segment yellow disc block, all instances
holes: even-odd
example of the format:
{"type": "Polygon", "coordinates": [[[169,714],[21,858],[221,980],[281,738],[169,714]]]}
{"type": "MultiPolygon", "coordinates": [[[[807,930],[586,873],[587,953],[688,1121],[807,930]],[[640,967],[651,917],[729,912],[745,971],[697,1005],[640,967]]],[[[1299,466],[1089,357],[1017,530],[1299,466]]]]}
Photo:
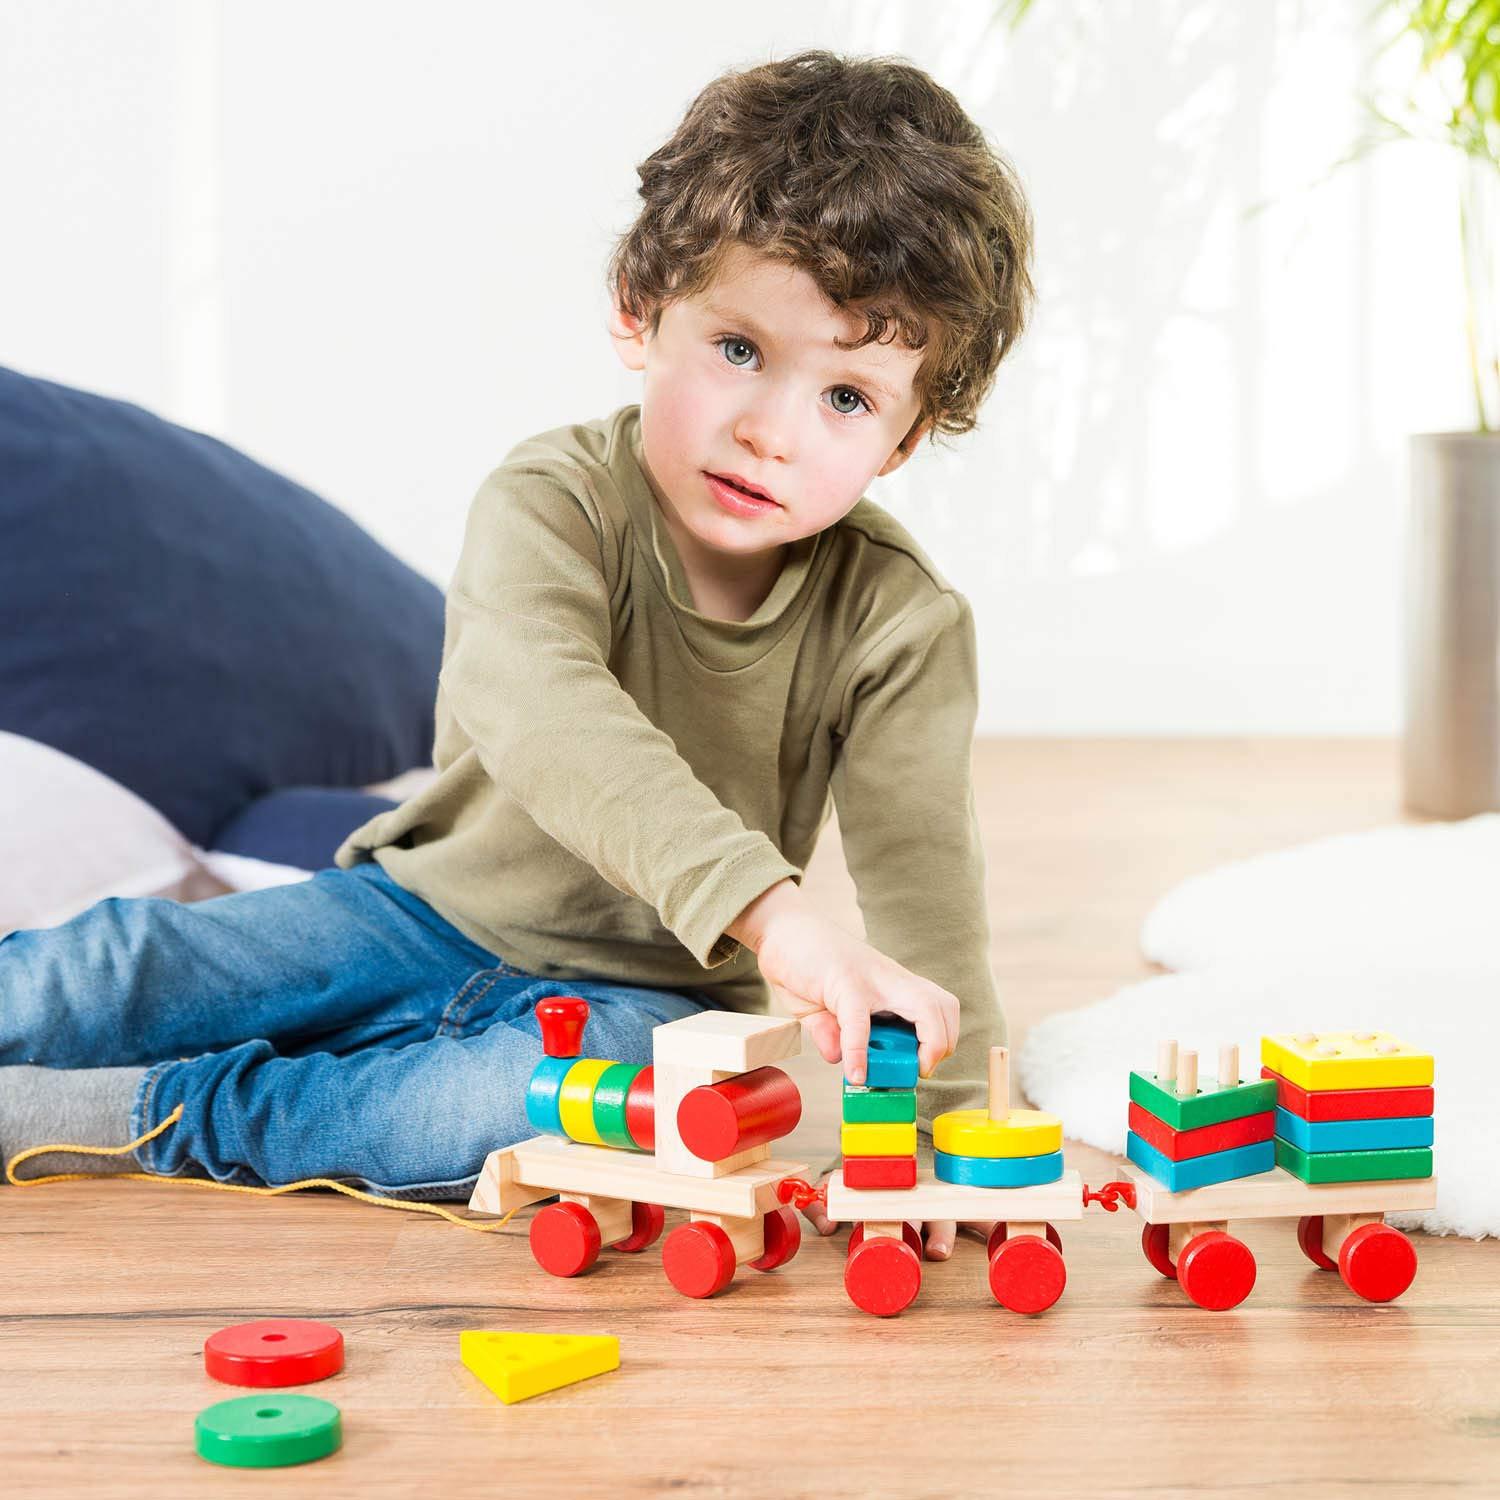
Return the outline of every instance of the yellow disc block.
{"type": "Polygon", "coordinates": [[[1433,1055],[1424,1053],[1383,1032],[1305,1032],[1263,1036],[1261,1050],[1261,1062],[1305,1090],[1362,1089],[1431,1085],[1435,1076],[1433,1055]]]}
{"type": "Polygon", "coordinates": [[[917,1147],[917,1126],[913,1123],[857,1122],[843,1124],[841,1128],[841,1149],[844,1156],[910,1156],[915,1154],[917,1147]]]}
{"type": "Polygon", "coordinates": [[[570,1068],[559,1091],[559,1116],[564,1132],[571,1139],[585,1144],[605,1145],[594,1124],[593,1113],[593,1097],[595,1088],[602,1074],[613,1065],[611,1061],[598,1059],[581,1059],[570,1068]]]}
{"type": "Polygon", "coordinates": [[[1045,1112],[1023,1109],[1010,1109],[1004,1121],[992,1121],[984,1108],[945,1112],[934,1119],[933,1140],[935,1150],[951,1155],[984,1158],[1016,1158],[1049,1154],[1062,1149],[1062,1123],[1060,1118],[1045,1112]]]}

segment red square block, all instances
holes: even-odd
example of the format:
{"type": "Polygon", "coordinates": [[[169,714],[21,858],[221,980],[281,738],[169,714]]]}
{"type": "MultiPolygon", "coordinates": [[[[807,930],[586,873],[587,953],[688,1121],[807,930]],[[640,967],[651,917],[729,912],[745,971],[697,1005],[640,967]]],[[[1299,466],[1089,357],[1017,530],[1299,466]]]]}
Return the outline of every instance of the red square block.
{"type": "Polygon", "coordinates": [[[1179,1161],[1270,1140],[1274,1133],[1274,1111],[1266,1111],[1188,1130],[1176,1130],[1132,1100],[1129,1106],[1129,1128],[1171,1161],[1179,1161]]]}
{"type": "Polygon", "coordinates": [[[1327,1121],[1429,1116],[1434,1113],[1434,1089],[1432,1085],[1385,1088],[1336,1090],[1306,1090],[1268,1067],[1262,1066],[1260,1077],[1276,1081],[1279,1106],[1310,1121],[1327,1121]]]}
{"type": "Polygon", "coordinates": [[[843,1163],[843,1179],[846,1186],[853,1189],[907,1189],[915,1187],[917,1174],[916,1158],[912,1156],[845,1156],[843,1163]]]}

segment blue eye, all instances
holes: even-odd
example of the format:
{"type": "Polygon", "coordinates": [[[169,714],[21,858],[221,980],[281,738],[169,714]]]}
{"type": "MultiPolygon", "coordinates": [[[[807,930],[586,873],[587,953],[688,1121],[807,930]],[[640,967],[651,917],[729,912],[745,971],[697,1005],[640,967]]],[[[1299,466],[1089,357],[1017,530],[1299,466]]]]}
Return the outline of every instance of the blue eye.
{"type": "MultiPolygon", "coordinates": [[[[744,339],[734,336],[723,336],[715,341],[722,348],[729,346],[744,350],[753,356],[753,348],[744,339]]],[[[744,363],[726,355],[729,363],[738,368],[744,368],[744,363]]]]}
{"type": "Polygon", "coordinates": [[[847,412],[835,404],[835,410],[840,415],[854,415],[860,408],[868,405],[859,392],[850,387],[835,387],[833,393],[835,399],[841,395],[851,398],[855,404],[847,412]]]}

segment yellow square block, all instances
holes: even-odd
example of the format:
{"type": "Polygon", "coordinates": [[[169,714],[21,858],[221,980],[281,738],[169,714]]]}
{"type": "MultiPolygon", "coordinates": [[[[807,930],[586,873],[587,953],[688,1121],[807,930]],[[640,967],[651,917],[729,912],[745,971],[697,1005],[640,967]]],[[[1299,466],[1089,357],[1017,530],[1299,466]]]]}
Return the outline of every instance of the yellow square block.
{"type": "Polygon", "coordinates": [[[915,1154],[917,1147],[917,1128],[914,1122],[901,1123],[889,1122],[856,1122],[843,1124],[841,1130],[841,1149],[844,1156],[906,1156],[915,1154]]]}
{"type": "Polygon", "coordinates": [[[1389,1034],[1378,1032],[1307,1032],[1270,1035],[1262,1038],[1261,1063],[1300,1087],[1311,1090],[1379,1088],[1429,1085],[1434,1081],[1434,1058],[1407,1046],[1389,1034]]]}
{"type": "Polygon", "coordinates": [[[505,1404],[516,1402],[619,1368],[619,1343],[615,1336],[584,1336],[465,1329],[460,1335],[460,1360],[505,1404]]]}

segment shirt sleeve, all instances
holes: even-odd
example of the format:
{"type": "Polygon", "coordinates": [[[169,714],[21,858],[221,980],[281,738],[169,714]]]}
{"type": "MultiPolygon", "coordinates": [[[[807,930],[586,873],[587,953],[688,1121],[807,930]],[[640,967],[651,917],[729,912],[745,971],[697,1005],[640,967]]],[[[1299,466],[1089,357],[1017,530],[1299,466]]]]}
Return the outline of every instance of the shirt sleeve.
{"type": "Polygon", "coordinates": [[[843,845],[870,943],[889,958],[956,995],[961,1005],[958,1048],[919,1089],[919,1122],[926,1131],[936,1113],[981,1103],[986,1090],[988,1047],[1005,1042],[1005,1022],[989,960],[990,933],[985,893],[985,864],[973,796],[971,761],[977,706],[977,653],[971,608],[961,594],[947,592],[894,627],[870,649],[853,673],[838,717],[831,783],[843,845]]]}
{"type": "Polygon", "coordinates": [[[439,685],[448,709],[472,744],[486,775],[560,845],[587,862],[613,886],[650,904],[670,930],[706,969],[733,958],[742,946],[724,930],[755,897],[783,878],[802,879],[765,833],[751,829],[706,786],[615,677],[608,664],[613,632],[605,532],[581,472],[562,466],[512,464],[497,469],[482,485],[470,511],[464,544],[447,597],[444,656],[439,685]]]}

